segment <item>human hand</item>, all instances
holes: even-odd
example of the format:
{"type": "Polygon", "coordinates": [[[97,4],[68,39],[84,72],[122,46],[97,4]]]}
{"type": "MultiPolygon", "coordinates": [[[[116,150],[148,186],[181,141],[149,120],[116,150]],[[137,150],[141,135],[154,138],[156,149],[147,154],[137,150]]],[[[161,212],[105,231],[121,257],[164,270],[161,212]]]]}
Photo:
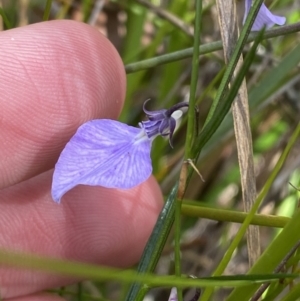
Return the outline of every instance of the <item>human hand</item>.
{"type": "MultiPolygon", "coordinates": [[[[0,54],[2,66],[0,70],[0,169],[0,213],[0,248],[47,256],[120,267],[127,267],[137,262],[153,227],[162,205],[162,198],[160,190],[156,182],[152,177],[139,186],[129,190],[116,190],[100,187],[78,186],[67,194],[59,205],[53,202],[50,191],[54,164],[64,146],[79,126],[88,120],[98,118],[116,119],[120,113],[124,99],[126,81],[122,62],[117,52],[107,39],[95,29],[85,24],[71,21],[50,21],[3,32],[0,35],[0,54]]],[[[61,300],[60,297],[46,295],[39,292],[45,289],[69,283],[73,280],[45,273],[5,267],[0,267],[0,298],[11,298],[15,301],[48,301],[61,300]]]]}

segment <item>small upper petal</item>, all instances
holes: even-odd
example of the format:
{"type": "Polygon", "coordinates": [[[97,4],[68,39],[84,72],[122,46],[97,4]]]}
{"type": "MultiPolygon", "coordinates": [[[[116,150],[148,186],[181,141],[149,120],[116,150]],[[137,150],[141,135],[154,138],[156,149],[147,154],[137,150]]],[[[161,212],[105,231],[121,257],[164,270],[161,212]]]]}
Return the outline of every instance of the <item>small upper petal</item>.
{"type": "MultiPolygon", "coordinates": [[[[270,10],[266,7],[264,3],[261,6],[256,18],[254,22],[251,30],[253,31],[257,31],[261,30],[265,25],[267,29],[268,29],[274,26],[275,25],[284,25],[286,21],[286,17],[279,16],[272,14],[270,10]]],[[[245,22],[246,18],[247,17],[251,7],[252,1],[253,0],[246,0],[245,3],[245,11],[243,23],[245,22]]]]}
{"type": "Polygon", "coordinates": [[[99,185],[104,187],[129,189],[145,181],[152,174],[152,165],[150,156],[151,148],[151,142],[147,139],[141,139],[137,141],[136,137],[141,133],[141,129],[129,126],[117,121],[105,119],[93,120],[82,125],[68,143],[62,152],[56,165],[53,177],[52,188],[52,197],[56,202],[60,202],[61,197],[68,191],[79,184],[92,185],[92,186],[99,185]]]}
{"type": "Polygon", "coordinates": [[[145,105],[150,100],[146,100],[144,104],[143,109],[147,116],[149,120],[139,123],[140,127],[144,129],[146,134],[149,139],[154,139],[157,135],[165,136],[169,136],[169,142],[172,148],[172,136],[174,131],[176,127],[177,121],[182,115],[181,109],[188,107],[188,103],[186,102],[177,103],[170,108],[166,110],[166,109],[155,111],[150,111],[146,110],[145,105]]]}
{"type": "Polygon", "coordinates": [[[154,121],[159,120],[165,117],[165,113],[168,111],[165,109],[158,110],[152,111],[150,111],[146,109],[146,105],[149,101],[151,99],[149,99],[145,101],[143,105],[143,110],[144,112],[147,116],[150,121],[154,121]]]}

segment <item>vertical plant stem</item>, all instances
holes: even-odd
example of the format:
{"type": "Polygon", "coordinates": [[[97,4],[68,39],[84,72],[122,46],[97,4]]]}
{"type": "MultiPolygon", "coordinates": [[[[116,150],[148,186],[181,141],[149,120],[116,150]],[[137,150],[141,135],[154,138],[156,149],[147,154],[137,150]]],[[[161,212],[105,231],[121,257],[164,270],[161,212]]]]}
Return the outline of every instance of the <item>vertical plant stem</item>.
{"type": "Polygon", "coordinates": [[[0,15],[2,18],[6,27],[8,28],[6,29],[11,29],[12,27],[12,26],[2,7],[2,3],[0,3],[0,15]]]}
{"type": "MultiPolygon", "coordinates": [[[[176,276],[180,277],[181,275],[181,256],[180,249],[181,227],[181,213],[182,201],[186,187],[187,176],[188,172],[188,167],[187,162],[184,162],[181,168],[179,183],[177,196],[175,210],[175,253],[174,251],[175,257],[175,272],[176,276]]],[[[183,300],[182,293],[182,289],[177,287],[177,295],[178,301],[182,301],[183,300]]]]}
{"type": "MultiPolygon", "coordinates": [[[[256,188],[254,168],[252,144],[252,138],[250,124],[247,89],[245,79],[243,81],[236,98],[232,105],[232,110],[237,148],[241,180],[242,195],[244,208],[245,212],[249,212],[256,198],[256,188]]],[[[228,63],[233,52],[239,34],[237,24],[236,5],[236,1],[227,1],[217,0],[218,15],[224,52],[225,62],[228,63]]],[[[258,226],[249,226],[247,233],[247,240],[249,264],[251,267],[260,255],[260,238],[258,226]]],[[[240,56],[236,70],[238,70],[242,64],[242,59],[240,56]]],[[[233,73],[236,75],[237,71],[233,73]]]]}
{"type": "Polygon", "coordinates": [[[187,136],[185,146],[186,151],[185,154],[185,159],[192,158],[192,149],[195,136],[195,116],[196,94],[197,84],[198,80],[199,68],[199,54],[200,40],[201,22],[202,4],[202,0],[196,0],[196,9],[195,28],[194,47],[192,63],[192,67],[191,82],[190,89],[189,108],[188,113],[187,132],[187,136]]]}
{"type": "MultiPolygon", "coordinates": [[[[176,198],[178,190],[178,184],[176,183],[168,197],[164,206],[157,220],[155,227],[152,232],[150,237],[144,250],[140,261],[137,270],[140,274],[141,273],[153,272],[159,259],[161,255],[162,250],[164,246],[174,221],[174,215],[176,204],[176,198]]],[[[130,287],[125,300],[128,301],[140,301],[144,300],[145,295],[149,288],[139,283],[133,283],[130,287]]]]}
{"type": "Polygon", "coordinates": [[[4,26],[3,21],[4,21],[2,16],[3,12],[2,14],[1,12],[3,5],[2,0],[0,0],[0,31],[3,31],[4,30],[4,26]]]}
{"type": "Polygon", "coordinates": [[[46,6],[44,11],[43,20],[44,21],[48,21],[50,16],[52,1],[53,0],[47,0],[46,2],[46,6]]]}
{"type": "MultiPolygon", "coordinates": [[[[195,122],[195,117],[196,95],[197,85],[199,73],[199,60],[200,38],[201,24],[202,4],[202,0],[196,0],[196,10],[195,27],[194,48],[192,63],[192,68],[190,90],[189,107],[187,117],[187,132],[185,146],[185,150],[184,159],[186,160],[190,159],[194,159],[194,149],[193,149],[195,138],[196,129],[195,122]]],[[[184,190],[180,192],[181,196],[178,198],[182,201],[184,194],[186,186],[186,178],[183,186],[184,190]]],[[[182,167],[186,169],[185,162],[182,167]]]]}
{"type": "MultiPolygon", "coordinates": [[[[185,159],[192,158],[192,149],[195,137],[195,116],[196,94],[198,78],[199,66],[199,56],[200,38],[201,24],[202,4],[202,0],[195,0],[196,6],[195,28],[195,32],[193,49],[192,69],[190,89],[189,107],[188,114],[187,132],[185,148],[185,159]]],[[[181,226],[181,211],[182,201],[185,191],[188,172],[188,167],[187,162],[184,162],[181,169],[179,187],[176,204],[175,211],[175,272],[176,276],[181,276],[181,259],[180,248],[181,226]]],[[[182,289],[177,289],[178,296],[178,300],[182,301],[182,289]]]]}

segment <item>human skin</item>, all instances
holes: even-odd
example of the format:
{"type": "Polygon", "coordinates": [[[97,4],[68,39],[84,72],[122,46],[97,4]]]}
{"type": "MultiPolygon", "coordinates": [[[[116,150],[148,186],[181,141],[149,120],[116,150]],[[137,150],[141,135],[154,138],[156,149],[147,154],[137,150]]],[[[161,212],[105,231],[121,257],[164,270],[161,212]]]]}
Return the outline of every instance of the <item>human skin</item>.
{"type": "MultiPolygon", "coordinates": [[[[158,185],[152,177],[139,186],[129,190],[117,190],[100,187],[78,186],[65,195],[60,204],[53,203],[50,192],[53,168],[62,149],[80,125],[89,120],[99,118],[117,119],[123,106],[126,86],[126,80],[122,62],[117,52],[110,42],[95,29],[85,24],[72,21],[51,21],[6,31],[0,33],[0,133],[0,213],[0,248],[53,257],[124,268],[137,262],[154,225],[162,206],[162,196],[158,185]]],[[[0,266],[0,298],[11,298],[16,301],[48,301],[63,300],[59,297],[46,295],[39,291],[71,283],[72,279],[40,272],[0,266]]]]}

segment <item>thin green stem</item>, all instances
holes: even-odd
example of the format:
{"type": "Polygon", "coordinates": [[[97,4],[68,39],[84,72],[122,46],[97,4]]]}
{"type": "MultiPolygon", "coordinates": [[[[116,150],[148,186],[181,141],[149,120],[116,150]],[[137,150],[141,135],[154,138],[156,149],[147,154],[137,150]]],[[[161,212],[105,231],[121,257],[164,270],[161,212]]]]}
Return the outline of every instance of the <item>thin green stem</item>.
{"type": "Polygon", "coordinates": [[[47,0],[46,3],[46,5],[43,16],[43,21],[48,21],[49,19],[51,10],[52,0],[47,0]]]}
{"type": "Polygon", "coordinates": [[[294,274],[280,274],[275,275],[271,274],[265,275],[245,275],[214,277],[208,277],[193,279],[187,277],[165,276],[160,276],[148,273],[146,274],[140,274],[133,270],[125,270],[83,263],[78,262],[40,256],[32,254],[15,252],[4,249],[0,249],[0,263],[10,266],[48,272],[59,275],[76,277],[81,278],[86,278],[97,281],[110,280],[116,280],[125,283],[130,283],[134,281],[145,284],[151,287],[168,287],[177,286],[182,288],[187,287],[207,287],[226,286],[231,287],[248,285],[251,283],[260,283],[272,281],[285,278],[294,278],[298,276],[294,274]]]}
{"type": "MultiPolygon", "coordinates": [[[[176,61],[182,60],[193,56],[193,52],[194,48],[193,47],[162,55],[134,63],[131,63],[125,66],[126,73],[128,74],[152,68],[158,66],[176,61]]],[[[264,40],[280,36],[284,36],[290,34],[295,33],[300,31],[300,22],[297,23],[280,27],[270,30],[266,31],[263,37],[264,40]]],[[[218,41],[210,43],[204,44],[199,47],[199,55],[203,55],[220,50],[223,48],[221,41],[218,41]]],[[[257,34],[251,33],[247,39],[247,43],[253,42],[257,34]]]]}
{"type": "MultiPolygon", "coordinates": [[[[190,90],[189,107],[188,114],[187,131],[185,149],[185,159],[191,158],[192,148],[195,136],[195,117],[196,93],[198,80],[199,66],[199,54],[200,38],[201,26],[202,4],[202,0],[197,0],[196,3],[195,31],[194,38],[193,54],[191,79],[190,90]]],[[[181,258],[180,249],[181,227],[181,213],[182,199],[178,197],[176,202],[175,213],[175,273],[177,277],[181,276],[181,258]]],[[[179,188],[183,190],[179,192],[183,196],[185,188],[186,177],[187,173],[180,173],[184,178],[180,179],[184,184],[179,188]]],[[[178,298],[179,301],[183,301],[181,289],[177,288],[178,298]]],[[[187,166],[184,164],[183,168],[187,171],[187,166]]]]}
{"type": "Polygon", "coordinates": [[[4,23],[7,28],[7,29],[11,29],[12,27],[12,26],[4,11],[2,7],[0,7],[0,15],[2,16],[4,23]]]}
{"type": "Polygon", "coordinates": [[[199,53],[201,25],[202,4],[202,0],[196,0],[196,7],[195,30],[195,34],[193,51],[192,68],[191,80],[190,89],[189,106],[188,115],[187,130],[185,148],[186,150],[185,155],[185,159],[192,158],[192,148],[195,136],[195,116],[196,94],[199,71],[199,53]]]}
{"type": "MultiPolygon", "coordinates": [[[[175,230],[174,245],[175,267],[175,275],[178,277],[182,276],[181,275],[181,257],[180,248],[181,228],[181,209],[182,201],[179,199],[176,200],[175,215],[175,230]]],[[[182,291],[179,287],[177,287],[177,291],[178,301],[182,301],[183,300],[182,291]]]]}
{"type": "MultiPolygon", "coordinates": [[[[155,226],[145,248],[139,264],[137,269],[139,273],[144,274],[142,273],[153,272],[160,257],[163,248],[167,239],[169,233],[174,221],[175,211],[176,197],[178,189],[178,183],[173,188],[165,203],[164,207],[160,214],[158,218],[155,226]]],[[[130,288],[125,300],[129,301],[130,300],[140,301],[144,299],[144,296],[148,288],[143,286],[139,283],[134,283],[130,288]]]]}
{"type": "MultiPolygon", "coordinates": [[[[230,210],[208,207],[203,204],[199,204],[199,202],[183,201],[181,214],[194,217],[210,219],[213,220],[226,222],[243,223],[248,214],[244,212],[241,212],[230,210]]],[[[281,216],[267,215],[259,214],[255,214],[250,224],[269,227],[273,227],[282,228],[290,221],[290,217],[281,216]]]]}

